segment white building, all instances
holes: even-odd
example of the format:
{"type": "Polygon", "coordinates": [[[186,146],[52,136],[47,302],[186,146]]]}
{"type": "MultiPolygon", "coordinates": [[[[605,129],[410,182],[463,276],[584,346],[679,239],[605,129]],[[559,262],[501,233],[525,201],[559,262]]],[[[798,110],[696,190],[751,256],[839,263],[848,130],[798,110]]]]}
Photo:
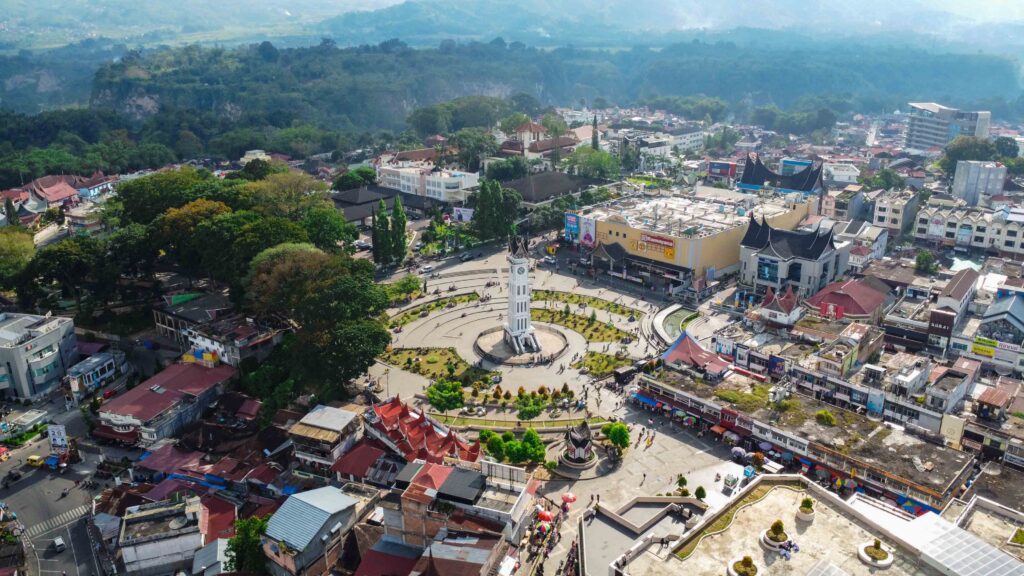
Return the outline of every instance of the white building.
{"type": "Polygon", "coordinates": [[[705,143],[705,131],[698,125],[694,125],[668,131],[671,146],[682,153],[703,151],[705,143]]]}
{"type": "Polygon", "coordinates": [[[991,119],[991,113],[987,111],[963,111],[932,102],[924,103],[913,103],[909,104],[909,121],[905,144],[907,148],[917,150],[928,150],[932,148],[943,148],[959,135],[974,136],[980,138],[988,138],[991,119]]]}
{"type": "Polygon", "coordinates": [[[958,161],[956,166],[953,184],[951,192],[955,197],[963,199],[968,206],[976,206],[980,203],[984,204],[985,199],[1002,193],[1007,173],[1007,167],[1001,163],[988,161],[958,161]]]}
{"type": "Polygon", "coordinates": [[[260,160],[268,162],[272,159],[264,150],[255,149],[246,151],[245,153],[239,161],[243,166],[253,160],[260,160]]]}
{"type": "Polygon", "coordinates": [[[823,167],[823,178],[828,186],[844,187],[851,184],[856,184],[857,180],[860,175],[860,170],[855,166],[851,164],[835,163],[825,163],[823,167]]]}
{"type": "Polygon", "coordinates": [[[510,245],[510,252],[507,258],[510,265],[508,288],[508,320],[504,328],[506,342],[517,354],[540,351],[531,322],[531,292],[529,280],[529,255],[526,240],[520,237],[514,237],[510,245]]]}
{"type": "Polygon", "coordinates": [[[873,219],[873,224],[880,227],[888,228],[892,236],[897,237],[911,226],[918,207],[918,197],[910,190],[890,190],[876,197],[873,219]]]}
{"type": "Polygon", "coordinates": [[[328,476],[330,467],[355,444],[359,437],[360,425],[359,415],[349,411],[322,405],[318,405],[290,428],[289,433],[295,449],[295,457],[307,470],[316,472],[323,476],[328,476]]]}
{"type": "Polygon", "coordinates": [[[78,357],[77,343],[72,319],[61,317],[6,313],[0,313],[0,394],[7,399],[35,399],[56,389],[64,377],[68,369],[78,357]]]}
{"type": "Polygon", "coordinates": [[[995,211],[975,208],[939,207],[927,206],[917,214],[913,235],[917,240],[926,240],[945,246],[984,249],[991,248],[1010,255],[1024,254],[1024,209],[1005,207],[995,211]]]}
{"type": "Polygon", "coordinates": [[[465,172],[439,169],[428,163],[416,163],[409,165],[384,165],[377,168],[378,183],[381,187],[394,189],[410,194],[428,197],[447,203],[465,202],[470,190],[479,186],[479,173],[465,172]]]}

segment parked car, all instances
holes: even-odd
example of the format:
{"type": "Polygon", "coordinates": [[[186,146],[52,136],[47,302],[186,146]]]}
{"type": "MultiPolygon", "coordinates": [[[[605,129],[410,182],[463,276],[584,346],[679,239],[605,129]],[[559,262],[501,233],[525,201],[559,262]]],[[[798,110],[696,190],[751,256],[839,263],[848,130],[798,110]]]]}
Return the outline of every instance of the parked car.
{"type": "Polygon", "coordinates": [[[552,256],[548,255],[543,258],[542,261],[547,264],[555,264],[557,263],[557,259],[552,256]]]}
{"type": "Polygon", "coordinates": [[[371,244],[365,240],[359,239],[354,242],[353,245],[358,251],[363,251],[372,248],[371,244]]]}
{"type": "Polygon", "coordinates": [[[432,265],[424,265],[420,270],[421,273],[428,273],[434,270],[432,265]]]}
{"type": "Polygon", "coordinates": [[[37,455],[31,455],[26,459],[26,463],[31,466],[36,467],[42,467],[46,460],[42,457],[37,455]]]}
{"type": "Polygon", "coordinates": [[[66,549],[66,545],[64,540],[61,536],[57,536],[53,541],[53,545],[56,552],[58,553],[62,552],[66,549]]]}
{"type": "Polygon", "coordinates": [[[460,261],[465,262],[473,259],[474,257],[473,253],[466,252],[459,256],[460,261]]]}
{"type": "Polygon", "coordinates": [[[109,399],[117,394],[117,389],[108,389],[103,392],[103,393],[102,397],[105,399],[109,399]]]}
{"type": "Polygon", "coordinates": [[[415,252],[419,252],[423,247],[423,242],[421,241],[417,241],[411,249],[415,252]]]}

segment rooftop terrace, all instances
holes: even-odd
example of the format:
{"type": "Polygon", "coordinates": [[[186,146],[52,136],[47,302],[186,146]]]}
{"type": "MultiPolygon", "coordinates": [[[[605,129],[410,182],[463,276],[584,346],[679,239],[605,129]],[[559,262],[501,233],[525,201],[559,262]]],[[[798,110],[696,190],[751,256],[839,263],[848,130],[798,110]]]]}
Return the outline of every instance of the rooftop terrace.
{"type": "Polygon", "coordinates": [[[634,197],[617,200],[596,206],[585,215],[600,220],[620,217],[632,228],[680,237],[705,237],[737,227],[746,226],[752,213],[759,219],[762,215],[770,219],[790,211],[780,199],[774,199],[749,209],[741,203],[722,199],[711,201],[690,197],[634,197]]]}

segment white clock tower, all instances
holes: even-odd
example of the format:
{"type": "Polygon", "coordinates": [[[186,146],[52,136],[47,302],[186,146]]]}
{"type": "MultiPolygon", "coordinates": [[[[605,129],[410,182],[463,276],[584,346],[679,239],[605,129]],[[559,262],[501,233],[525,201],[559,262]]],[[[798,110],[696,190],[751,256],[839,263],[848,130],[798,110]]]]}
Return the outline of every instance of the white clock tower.
{"type": "Polygon", "coordinates": [[[529,277],[529,268],[528,247],[526,239],[521,237],[514,237],[510,240],[508,260],[510,264],[508,288],[508,320],[504,328],[506,343],[518,354],[539,352],[540,348],[536,339],[532,325],[530,308],[531,300],[531,291],[529,277]]]}

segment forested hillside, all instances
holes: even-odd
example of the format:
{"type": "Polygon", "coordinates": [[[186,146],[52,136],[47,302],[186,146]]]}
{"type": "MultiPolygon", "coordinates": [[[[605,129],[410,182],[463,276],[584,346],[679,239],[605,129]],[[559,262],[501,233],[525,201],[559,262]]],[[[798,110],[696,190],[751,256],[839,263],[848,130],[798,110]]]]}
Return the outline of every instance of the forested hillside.
{"type": "Polygon", "coordinates": [[[229,50],[191,47],[134,54],[100,69],[93,82],[92,105],[143,118],[164,106],[212,112],[231,118],[250,113],[287,114],[329,129],[401,129],[409,112],[423,105],[467,95],[508,96],[522,91],[547,104],[570,104],[602,97],[616,104],[660,96],[703,94],[750,106],[774,104],[787,109],[808,95],[842,100],[849,109],[871,111],[903,105],[909,100],[935,100],[954,105],[967,105],[987,97],[1015,101],[1021,93],[1018,71],[1012,60],[989,55],[933,54],[907,48],[855,46],[843,51],[830,47],[768,48],[695,42],[673,45],[660,50],[637,48],[624,51],[604,51],[567,48],[545,51],[499,40],[485,44],[444,42],[436,49],[415,50],[398,41],[354,48],[339,48],[329,41],[312,48],[277,49],[269,43],[229,50]]]}

